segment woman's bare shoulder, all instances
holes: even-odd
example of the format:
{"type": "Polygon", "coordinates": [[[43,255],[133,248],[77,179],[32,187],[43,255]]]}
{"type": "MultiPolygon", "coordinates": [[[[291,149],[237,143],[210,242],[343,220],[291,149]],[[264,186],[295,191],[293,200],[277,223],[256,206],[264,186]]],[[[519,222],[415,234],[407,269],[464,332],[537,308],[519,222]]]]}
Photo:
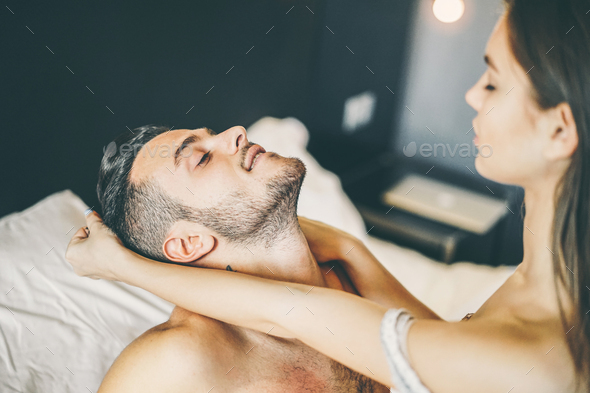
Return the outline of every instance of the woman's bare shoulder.
{"type": "Polygon", "coordinates": [[[565,391],[569,380],[567,376],[572,369],[565,341],[553,337],[541,328],[515,322],[502,322],[487,318],[474,318],[468,321],[454,322],[421,319],[415,321],[408,332],[408,350],[410,363],[422,381],[433,393],[488,392],[533,392],[537,393],[565,391]]]}

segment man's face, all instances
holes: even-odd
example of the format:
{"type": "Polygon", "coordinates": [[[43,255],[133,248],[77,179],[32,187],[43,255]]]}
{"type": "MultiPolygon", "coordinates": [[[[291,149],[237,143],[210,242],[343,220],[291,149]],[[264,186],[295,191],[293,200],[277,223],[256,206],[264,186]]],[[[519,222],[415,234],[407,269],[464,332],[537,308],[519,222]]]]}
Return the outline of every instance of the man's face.
{"type": "Polygon", "coordinates": [[[157,136],[144,146],[137,154],[130,176],[132,183],[151,178],[163,188],[169,196],[194,209],[199,223],[234,243],[247,244],[263,244],[269,248],[285,228],[296,221],[297,200],[306,170],[304,165],[298,158],[287,158],[271,152],[266,152],[259,146],[248,141],[245,129],[241,127],[233,127],[217,135],[207,128],[174,130],[157,136]],[[251,166],[254,158],[258,151],[262,152],[251,166]]]}

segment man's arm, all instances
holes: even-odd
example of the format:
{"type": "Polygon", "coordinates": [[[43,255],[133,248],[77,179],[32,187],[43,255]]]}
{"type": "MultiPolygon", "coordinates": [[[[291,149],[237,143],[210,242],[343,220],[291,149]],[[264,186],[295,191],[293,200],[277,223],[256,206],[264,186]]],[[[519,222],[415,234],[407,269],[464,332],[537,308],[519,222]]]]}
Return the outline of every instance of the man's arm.
{"type": "Polygon", "coordinates": [[[412,295],[378,260],[359,239],[351,236],[343,238],[339,248],[341,264],[358,292],[361,296],[388,308],[404,308],[411,312],[418,319],[441,319],[438,315],[412,295]]]}

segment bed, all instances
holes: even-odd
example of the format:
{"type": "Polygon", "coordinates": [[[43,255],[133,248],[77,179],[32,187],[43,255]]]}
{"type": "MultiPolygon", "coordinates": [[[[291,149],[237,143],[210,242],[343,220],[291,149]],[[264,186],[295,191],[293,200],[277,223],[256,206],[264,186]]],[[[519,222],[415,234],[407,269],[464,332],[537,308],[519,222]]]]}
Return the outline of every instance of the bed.
{"type": "MultiPolygon", "coordinates": [[[[0,224],[0,392],[96,392],[104,375],[119,353],[132,341],[146,330],[167,320],[174,305],[141,289],[121,283],[77,277],[63,256],[72,234],[85,223],[83,211],[89,207],[69,189],[48,196],[26,210],[3,217],[0,224]]],[[[514,272],[515,266],[488,267],[466,262],[444,265],[428,258],[415,251],[367,235],[361,216],[343,191],[337,176],[321,167],[306,149],[309,135],[304,125],[295,119],[263,118],[247,129],[249,139],[262,145],[266,150],[301,158],[308,170],[301,192],[298,208],[299,215],[322,221],[347,231],[362,239],[385,266],[419,299],[447,320],[459,320],[469,312],[474,312],[514,272]]]]}

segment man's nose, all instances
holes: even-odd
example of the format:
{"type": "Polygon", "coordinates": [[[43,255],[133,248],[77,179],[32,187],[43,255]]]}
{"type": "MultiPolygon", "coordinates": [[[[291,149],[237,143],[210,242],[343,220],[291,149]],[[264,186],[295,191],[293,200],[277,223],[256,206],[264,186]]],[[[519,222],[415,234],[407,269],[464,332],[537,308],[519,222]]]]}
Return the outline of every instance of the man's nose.
{"type": "Polygon", "coordinates": [[[241,150],[245,146],[249,144],[246,131],[244,127],[240,126],[236,126],[229,129],[224,132],[224,141],[227,146],[228,154],[235,154],[241,150]]]}

